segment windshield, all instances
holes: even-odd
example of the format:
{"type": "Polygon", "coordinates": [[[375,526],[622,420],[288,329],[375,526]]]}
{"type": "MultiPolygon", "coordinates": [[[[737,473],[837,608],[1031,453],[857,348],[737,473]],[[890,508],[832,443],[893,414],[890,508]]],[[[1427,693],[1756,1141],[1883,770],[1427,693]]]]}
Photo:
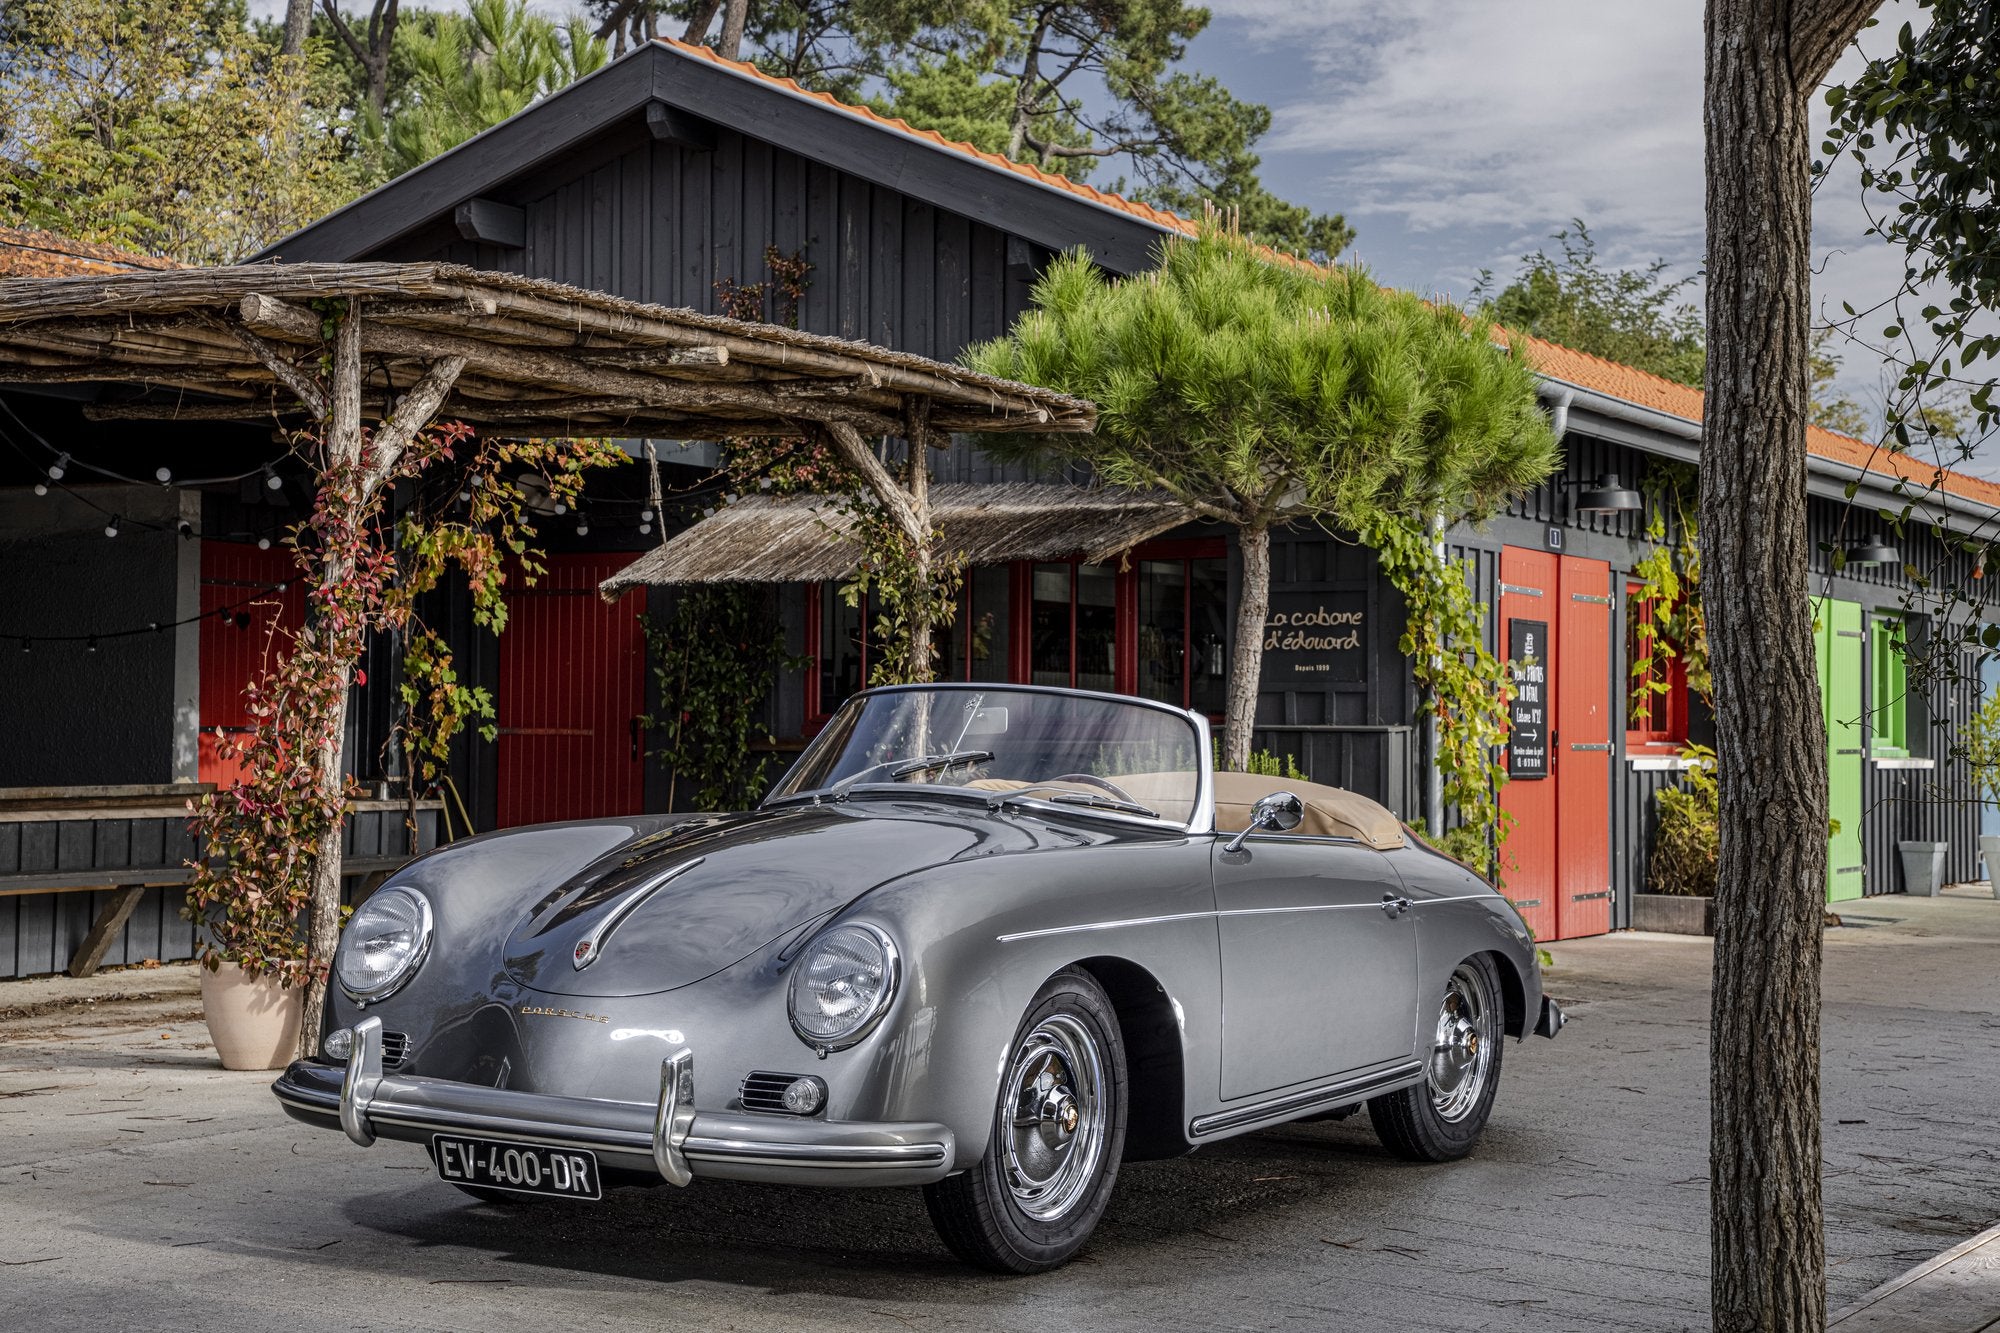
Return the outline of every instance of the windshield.
{"type": "Polygon", "coordinates": [[[1185,715],[1113,697],[1003,689],[937,687],[894,690],[857,697],[844,706],[773,793],[771,799],[874,783],[929,784],[983,791],[1003,799],[1007,794],[1190,823],[1199,786],[1199,737],[1193,721],[1185,715]]]}

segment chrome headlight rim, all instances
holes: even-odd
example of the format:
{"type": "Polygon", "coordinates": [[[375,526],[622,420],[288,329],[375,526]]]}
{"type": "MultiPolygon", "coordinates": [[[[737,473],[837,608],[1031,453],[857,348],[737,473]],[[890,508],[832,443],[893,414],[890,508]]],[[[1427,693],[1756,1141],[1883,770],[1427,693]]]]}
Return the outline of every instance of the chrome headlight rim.
{"type": "MultiPolygon", "coordinates": [[[[343,993],[361,1007],[386,999],[404,986],[421,969],[431,947],[433,934],[433,912],[427,897],[416,888],[406,885],[391,885],[378,890],[354,910],[357,916],[379,900],[391,895],[409,899],[416,904],[418,922],[416,945],[405,962],[381,981],[368,988],[352,987],[340,969],[341,951],[337,951],[333,971],[343,993]]],[[[347,946],[346,930],[351,930],[354,923],[350,917],[341,942],[342,952],[347,946]]]]}
{"type": "Polygon", "coordinates": [[[793,1030],[803,1043],[822,1055],[848,1049],[862,1042],[880,1026],[900,989],[902,960],[894,941],[882,928],[866,922],[851,921],[833,924],[818,932],[790,963],[793,973],[787,988],[787,1012],[793,1030]],[[866,1018],[848,1032],[831,1038],[812,1033],[801,1025],[799,1018],[800,987],[814,953],[826,939],[838,933],[851,930],[869,935],[883,954],[884,983],[878,997],[866,1018]]]}

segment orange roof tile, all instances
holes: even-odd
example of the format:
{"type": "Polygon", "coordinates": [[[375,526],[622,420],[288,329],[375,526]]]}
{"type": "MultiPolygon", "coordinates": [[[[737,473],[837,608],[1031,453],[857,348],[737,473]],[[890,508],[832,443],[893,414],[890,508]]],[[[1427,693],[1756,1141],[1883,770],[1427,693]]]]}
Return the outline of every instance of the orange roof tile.
{"type": "Polygon", "coordinates": [[[159,270],[182,267],[174,261],[139,255],[106,245],[75,240],[50,231],[0,226],[0,277],[49,277],[115,273],[135,269],[159,270]]]}
{"type": "MultiPolygon", "coordinates": [[[[1178,234],[1195,235],[1198,224],[1178,215],[979,148],[803,87],[794,79],[773,77],[748,62],[726,59],[709,48],[660,37],[660,43],[693,58],[702,59],[889,130],[926,141],[1020,175],[1048,188],[1064,191],[1178,234]]],[[[1655,375],[1543,340],[1502,330],[1507,338],[1521,340],[1537,369],[1549,377],[1696,423],[1703,419],[1703,391],[1655,375]]],[[[1815,456],[1890,477],[1937,485],[1950,494],[2000,508],[2000,483],[1926,465],[1908,456],[1875,449],[1871,444],[1821,428],[1808,428],[1808,451],[1815,456]]],[[[1301,263],[1292,256],[1272,252],[1274,257],[1301,263]]]]}

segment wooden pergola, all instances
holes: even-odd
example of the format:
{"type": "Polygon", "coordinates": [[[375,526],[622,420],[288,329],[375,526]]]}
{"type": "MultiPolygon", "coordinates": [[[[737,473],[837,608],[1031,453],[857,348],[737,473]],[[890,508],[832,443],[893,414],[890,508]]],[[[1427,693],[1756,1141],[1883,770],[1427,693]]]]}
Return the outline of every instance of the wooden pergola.
{"type": "Polygon", "coordinates": [[[927,431],[1090,430],[1096,413],[1088,402],[880,347],[774,326],[649,305],[534,279],[443,264],[356,263],[252,266],[0,281],[0,384],[107,382],[130,387],[84,409],[94,419],[298,420],[325,416],[314,372],[327,338],[327,302],[351,305],[358,315],[361,411],[386,417],[420,384],[439,399],[434,410],[480,428],[547,435],[800,436],[837,423],[864,435],[903,435],[918,420],[927,431]]]}
{"type": "MultiPolygon", "coordinates": [[[[839,455],[907,539],[918,578],[929,579],[937,538],[929,497],[928,449],[956,432],[1088,431],[1096,420],[1092,403],[868,344],[630,301],[543,281],[443,264],[358,263],[244,266],[0,281],[0,385],[97,384],[106,386],[82,411],[96,420],[258,421],[314,432],[348,511],[363,513],[421,431],[443,416],[491,433],[548,438],[654,434],[685,438],[765,436],[822,439],[839,455]],[[894,476],[870,441],[890,435],[909,442],[904,476],[894,476]]],[[[309,946],[313,957],[329,959],[338,936],[342,833],[336,826],[314,852],[309,946]]],[[[312,757],[315,786],[335,799],[344,791],[344,765],[335,745],[312,757]]],[[[322,588],[337,587],[350,571],[329,554],[314,575],[322,588]]],[[[307,1046],[315,1042],[324,981],[307,993],[307,1046]]],[[[928,655],[928,622],[912,628],[913,645],[928,655]]]]}

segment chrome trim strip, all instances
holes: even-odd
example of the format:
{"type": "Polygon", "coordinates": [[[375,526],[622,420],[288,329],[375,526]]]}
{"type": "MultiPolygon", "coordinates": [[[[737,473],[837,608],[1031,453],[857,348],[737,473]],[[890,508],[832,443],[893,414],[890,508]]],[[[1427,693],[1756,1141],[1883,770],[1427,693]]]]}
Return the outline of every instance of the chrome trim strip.
{"type": "Polygon", "coordinates": [[[672,867],[631,890],[614,905],[597,925],[579,941],[572,954],[573,970],[580,971],[596,961],[613,931],[640,905],[654,893],[679,876],[703,863],[706,857],[697,857],[672,867]]]}
{"type": "Polygon", "coordinates": [[[821,1167],[893,1165],[935,1165],[947,1159],[947,1145],[937,1142],[873,1146],[863,1145],[779,1145],[737,1140],[696,1137],[686,1140],[686,1155],[694,1161],[739,1161],[821,1167]]]}
{"type": "Polygon", "coordinates": [[[362,1147],[373,1145],[376,1137],[368,1117],[369,1108],[383,1077],[381,1050],[382,1021],[379,1016],[370,1016],[353,1027],[353,1043],[341,1088],[339,1107],[339,1118],[342,1129],[353,1142],[362,1147]]]}
{"type": "MultiPolygon", "coordinates": [[[[1006,943],[1073,933],[1082,933],[1187,920],[1381,908],[1382,902],[1365,902],[1209,910],[1131,918],[1047,928],[1003,934],[996,937],[996,942],[1006,943]]],[[[1469,901],[1496,901],[1494,895],[1481,893],[1443,897],[1409,899],[1410,906],[1419,907],[1469,901]]]]}
{"type": "Polygon", "coordinates": [[[1321,1106],[1361,1099],[1422,1072],[1423,1062],[1410,1060],[1389,1069],[1287,1094],[1258,1103],[1220,1111],[1191,1120],[1189,1127],[1190,1138],[1201,1138],[1226,1130],[1248,1127],[1265,1121],[1291,1118],[1321,1106]]]}

